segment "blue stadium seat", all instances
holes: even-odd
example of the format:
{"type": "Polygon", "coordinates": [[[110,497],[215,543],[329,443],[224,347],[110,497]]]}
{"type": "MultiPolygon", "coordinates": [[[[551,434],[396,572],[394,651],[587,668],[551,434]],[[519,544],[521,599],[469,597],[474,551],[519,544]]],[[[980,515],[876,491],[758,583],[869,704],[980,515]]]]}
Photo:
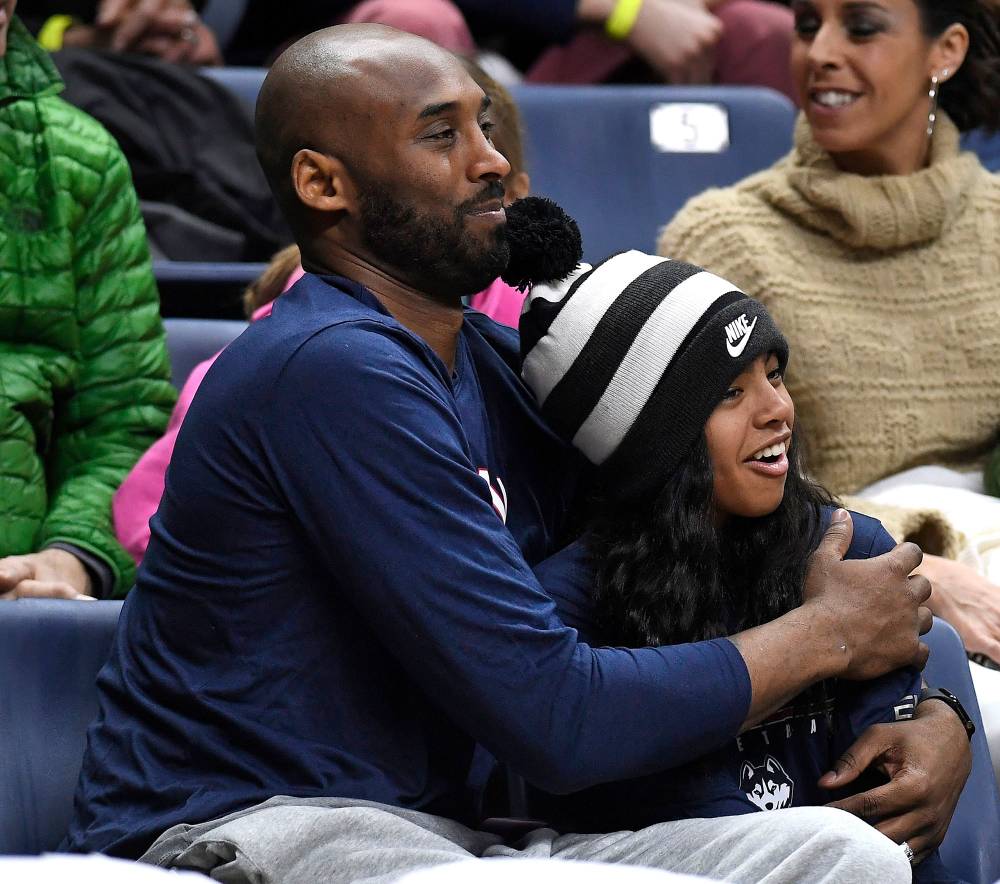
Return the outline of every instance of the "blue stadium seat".
{"type": "Polygon", "coordinates": [[[246,11],[248,0],[206,0],[201,9],[201,20],[212,30],[221,49],[225,50],[238,29],[246,11]]]}
{"type": "MultiPolygon", "coordinates": [[[[0,714],[0,854],[33,854],[57,848],[72,815],[72,801],[84,749],[86,728],[96,712],[95,679],[108,654],[121,606],[120,602],[71,602],[51,600],[21,600],[0,606],[0,714]]],[[[995,836],[1000,827],[996,786],[981,729],[981,721],[961,642],[952,628],[937,620],[928,640],[933,652],[927,680],[955,691],[980,727],[974,739],[974,767],[941,853],[951,870],[973,884],[987,884],[1000,876],[1000,847],[995,836]]]]}
{"type": "Polygon", "coordinates": [[[267,69],[252,67],[224,67],[206,67],[201,69],[201,74],[214,80],[226,87],[237,96],[252,119],[259,90],[267,73],[267,69]]]}
{"type": "Polygon", "coordinates": [[[1000,172],[1000,133],[988,134],[981,130],[974,130],[963,137],[963,148],[977,153],[983,166],[993,172],[1000,172]]]}
{"type": "Polygon", "coordinates": [[[534,194],[552,198],[580,223],[587,260],[594,260],[631,247],[653,252],[657,233],[689,198],[712,186],[726,186],[764,168],[790,150],[796,110],[786,97],[766,89],[746,87],[597,86],[589,87],[523,86],[512,91],[525,119],[527,159],[534,194]]]}
{"type": "Polygon", "coordinates": [[[172,382],[178,389],[182,387],[192,369],[199,363],[209,358],[229,344],[233,340],[248,326],[246,322],[234,320],[196,319],[183,319],[174,318],[164,320],[168,351],[171,363],[172,382]]]}
{"type": "Polygon", "coordinates": [[[0,768],[0,854],[33,854],[56,849],[66,831],[72,812],[73,797],[84,750],[86,728],[97,712],[95,679],[108,654],[122,602],[73,602],[61,600],[21,600],[0,604],[0,768]]]}
{"type": "Polygon", "coordinates": [[[932,651],[925,672],[925,679],[930,686],[947,688],[958,697],[975,722],[977,730],[973,738],[973,768],[960,800],[947,837],[941,848],[942,859],[953,873],[971,884],[987,884],[1000,878],[1000,797],[965,651],[957,632],[947,623],[936,618],[932,630],[924,639],[932,651]]]}

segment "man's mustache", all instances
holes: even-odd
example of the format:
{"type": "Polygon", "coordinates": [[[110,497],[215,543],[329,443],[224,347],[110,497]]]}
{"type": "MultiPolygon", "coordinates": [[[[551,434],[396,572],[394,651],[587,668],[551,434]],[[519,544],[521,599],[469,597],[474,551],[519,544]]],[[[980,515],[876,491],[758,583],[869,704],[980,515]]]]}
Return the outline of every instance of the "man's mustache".
{"type": "Polygon", "coordinates": [[[486,184],[482,192],[476,196],[466,201],[459,205],[457,211],[459,215],[468,214],[474,212],[486,203],[500,199],[501,203],[506,192],[502,181],[498,180],[494,180],[486,184]]]}

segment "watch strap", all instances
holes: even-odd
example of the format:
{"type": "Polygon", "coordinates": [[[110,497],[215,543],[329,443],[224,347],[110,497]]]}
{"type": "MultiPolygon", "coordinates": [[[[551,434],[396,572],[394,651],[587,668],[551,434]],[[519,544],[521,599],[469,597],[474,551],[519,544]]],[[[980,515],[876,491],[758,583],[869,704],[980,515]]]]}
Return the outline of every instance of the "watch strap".
{"type": "Polygon", "coordinates": [[[944,688],[933,688],[925,687],[920,693],[917,706],[926,701],[935,700],[941,701],[950,707],[958,717],[966,731],[968,737],[970,741],[976,730],[976,726],[961,702],[956,695],[944,688]]]}

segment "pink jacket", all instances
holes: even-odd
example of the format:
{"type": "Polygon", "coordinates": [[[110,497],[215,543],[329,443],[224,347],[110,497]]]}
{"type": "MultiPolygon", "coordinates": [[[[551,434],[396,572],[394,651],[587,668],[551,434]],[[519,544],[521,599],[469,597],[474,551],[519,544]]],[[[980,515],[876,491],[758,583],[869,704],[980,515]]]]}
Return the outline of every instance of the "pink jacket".
{"type": "MultiPolygon", "coordinates": [[[[184,384],[170,418],[165,434],[150,447],[135,465],[115,494],[112,501],[112,513],[117,540],[139,565],[150,540],[149,518],[156,512],[164,490],[165,474],[170,462],[178,433],[197,390],[219,353],[198,364],[191,372],[184,384]]],[[[259,308],[253,314],[251,322],[271,313],[273,301],[259,308]]]]}
{"type": "Polygon", "coordinates": [[[469,302],[469,306],[489,316],[496,321],[517,329],[523,304],[526,294],[504,283],[501,279],[497,279],[486,289],[472,297],[469,302]]]}
{"type": "MultiPolygon", "coordinates": [[[[117,538],[127,552],[140,564],[150,540],[149,519],[157,510],[164,488],[165,474],[170,461],[178,433],[199,385],[218,355],[218,353],[194,368],[183,386],[164,435],[148,449],[133,468],[113,497],[112,512],[117,538]]],[[[471,298],[470,305],[501,323],[517,327],[524,295],[498,279],[489,288],[471,298]]],[[[271,313],[273,302],[260,308],[252,315],[251,322],[271,313]]],[[[285,291],[303,274],[300,269],[290,275],[285,291]]]]}

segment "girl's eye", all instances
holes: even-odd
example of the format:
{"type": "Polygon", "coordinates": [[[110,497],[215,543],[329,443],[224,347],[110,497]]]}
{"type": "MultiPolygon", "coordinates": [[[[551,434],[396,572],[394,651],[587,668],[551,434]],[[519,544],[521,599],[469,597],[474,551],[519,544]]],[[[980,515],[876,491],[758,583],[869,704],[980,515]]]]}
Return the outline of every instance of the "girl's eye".
{"type": "Polygon", "coordinates": [[[742,391],[739,387],[731,387],[723,394],[722,401],[730,401],[734,400],[739,396],[742,391]]]}
{"type": "Polygon", "coordinates": [[[779,382],[783,381],[783,374],[782,369],[778,367],[769,372],[767,376],[772,383],[779,382]]]}

